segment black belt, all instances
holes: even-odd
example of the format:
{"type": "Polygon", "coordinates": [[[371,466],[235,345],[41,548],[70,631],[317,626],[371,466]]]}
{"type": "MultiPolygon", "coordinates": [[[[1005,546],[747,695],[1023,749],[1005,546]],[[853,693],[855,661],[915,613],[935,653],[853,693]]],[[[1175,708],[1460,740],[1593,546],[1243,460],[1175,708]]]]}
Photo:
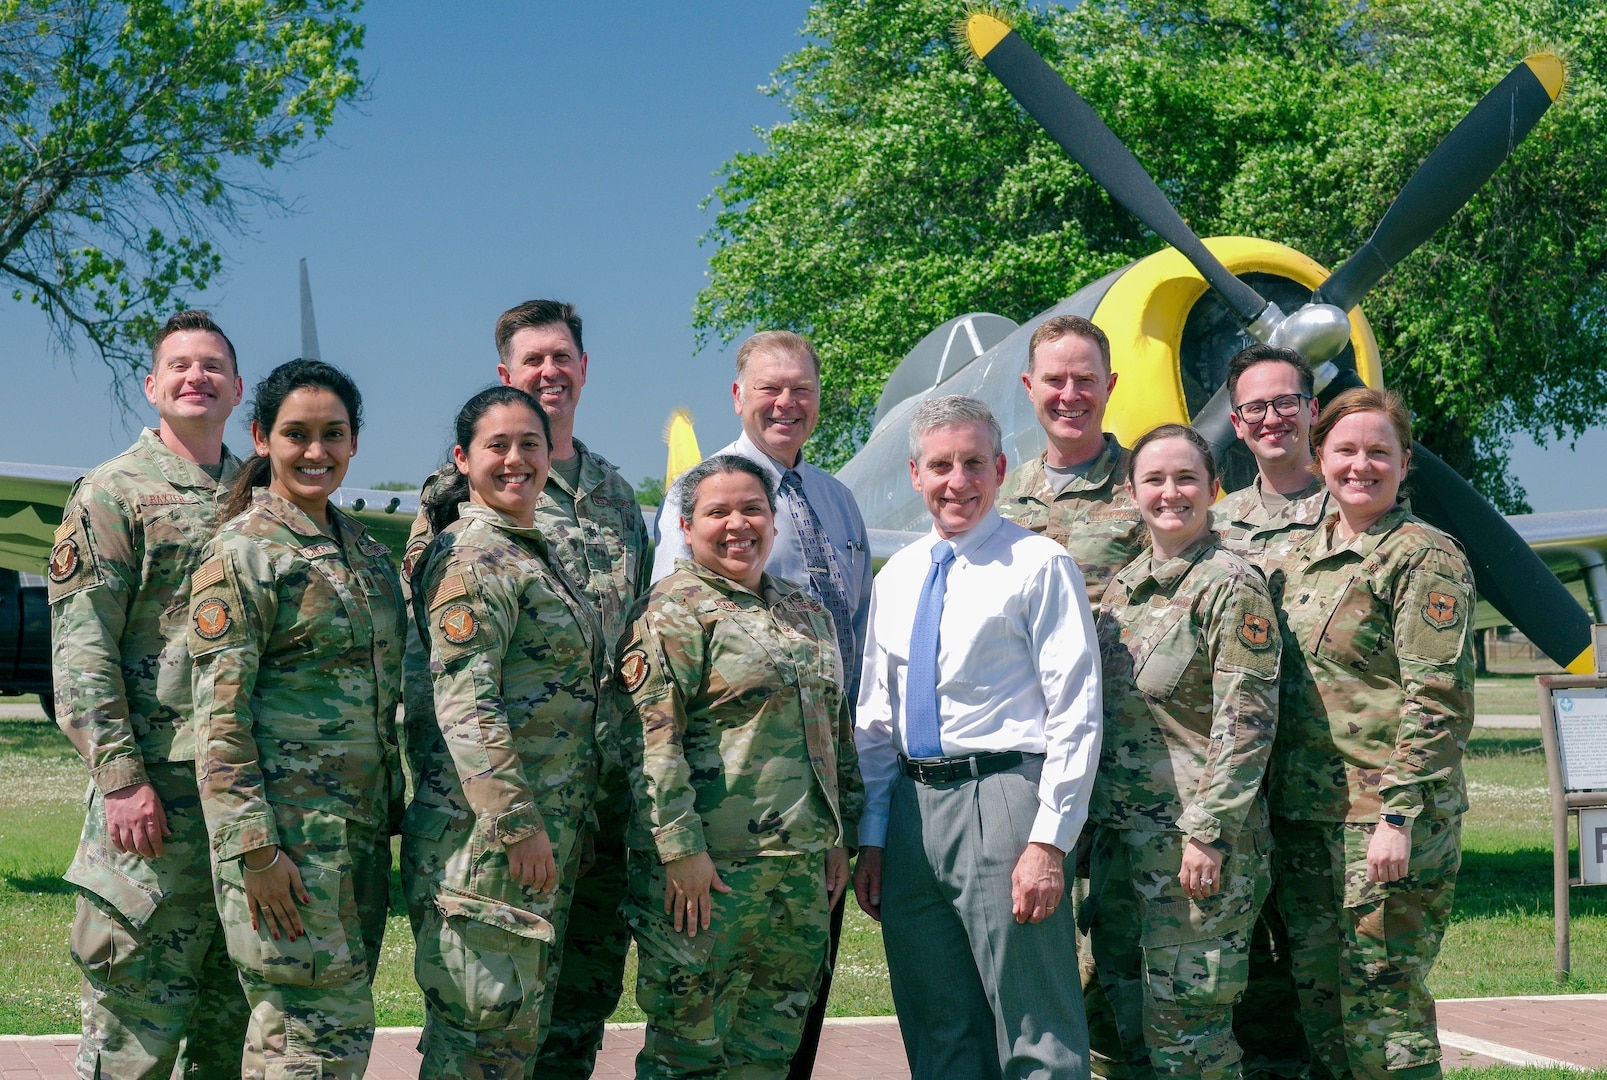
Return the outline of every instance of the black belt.
{"type": "Polygon", "coordinates": [[[902,769],[905,775],[921,783],[934,784],[979,777],[1011,768],[1023,762],[1024,754],[1020,751],[984,752],[961,757],[911,760],[902,758],[902,769]]]}

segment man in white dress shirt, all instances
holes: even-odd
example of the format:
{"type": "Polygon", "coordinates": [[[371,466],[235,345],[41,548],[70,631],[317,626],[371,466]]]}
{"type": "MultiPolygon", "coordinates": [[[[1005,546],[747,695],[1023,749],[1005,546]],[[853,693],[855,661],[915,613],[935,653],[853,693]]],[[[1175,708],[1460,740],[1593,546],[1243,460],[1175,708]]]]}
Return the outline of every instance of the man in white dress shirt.
{"type": "Polygon", "coordinates": [[[1000,517],[994,503],[1007,469],[998,424],[982,401],[949,395],[923,403],[911,424],[911,477],[933,517],[933,532],[892,557],[875,579],[855,735],[867,796],[854,883],[859,906],[882,923],[894,999],[914,1080],[953,1076],[1087,1078],[1090,1070],[1071,905],[1064,904],[1065,862],[1085,821],[1102,732],[1098,647],[1081,573],[1061,545],[1000,517]]]}

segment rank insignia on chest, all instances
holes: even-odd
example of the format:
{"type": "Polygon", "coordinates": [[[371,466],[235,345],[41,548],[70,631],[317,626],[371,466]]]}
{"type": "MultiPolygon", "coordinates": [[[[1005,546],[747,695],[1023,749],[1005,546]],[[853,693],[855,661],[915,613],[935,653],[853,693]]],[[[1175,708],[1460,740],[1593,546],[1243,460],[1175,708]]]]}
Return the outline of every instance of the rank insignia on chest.
{"type": "Polygon", "coordinates": [[[619,666],[619,676],[621,685],[625,692],[630,693],[638,689],[644,682],[649,671],[649,662],[645,650],[639,648],[628,651],[621,659],[619,666]]]}
{"type": "Polygon", "coordinates": [[[478,628],[477,620],[472,609],[467,604],[453,604],[442,613],[438,624],[445,639],[452,644],[463,644],[469,641],[476,635],[478,628]]]}
{"type": "Polygon", "coordinates": [[[1242,642],[1251,649],[1260,650],[1270,647],[1271,642],[1271,623],[1269,619],[1250,613],[1244,613],[1238,633],[1242,642]]]}
{"type": "Polygon", "coordinates": [[[195,608],[193,619],[196,633],[205,640],[215,640],[223,636],[228,630],[231,624],[231,616],[228,606],[222,599],[210,598],[201,603],[195,608]]]}
{"type": "Polygon", "coordinates": [[[69,537],[58,542],[50,553],[48,574],[51,580],[59,584],[72,577],[80,567],[81,557],[76,539],[69,537]]]}
{"type": "Polygon", "coordinates": [[[1429,592],[1427,602],[1421,611],[1425,619],[1435,629],[1446,629],[1455,625],[1459,621],[1460,615],[1458,599],[1452,595],[1436,592],[1429,592]]]}

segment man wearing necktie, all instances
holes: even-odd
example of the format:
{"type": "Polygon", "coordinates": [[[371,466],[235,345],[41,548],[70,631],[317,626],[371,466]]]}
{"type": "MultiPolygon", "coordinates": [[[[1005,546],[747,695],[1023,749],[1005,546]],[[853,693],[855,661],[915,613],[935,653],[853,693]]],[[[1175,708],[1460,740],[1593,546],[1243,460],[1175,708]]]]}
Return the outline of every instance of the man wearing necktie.
{"type": "MultiPolygon", "coordinates": [[[[743,435],[716,453],[746,457],[769,472],[777,488],[776,538],[764,571],[802,586],[831,613],[843,662],[844,689],[850,701],[857,700],[861,657],[870,602],[872,573],[867,530],[851,491],[835,477],[805,460],[802,451],[819,417],[819,359],[808,339],[788,331],[763,331],[747,339],[738,349],[732,391],[735,410],[742,419],[743,435]]],[[[788,1075],[796,1080],[805,1080],[812,1072],[830,984],[829,965],[788,1075]]],[[[691,558],[683,531],[674,525],[655,529],[654,582],[674,572],[676,561],[691,558]]],[[[656,521],[672,523],[680,521],[680,490],[677,484],[667,492],[656,521]]],[[[834,965],[845,904],[834,909],[828,963],[834,965]]]]}
{"type": "Polygon", "coordinates": [[[1101,736],[1100,674],[1093,625],[1081,572],[1061,545],[999,516],[994,503],[1006,470],[999,426],[982,401],[947,395],[920,406],[911,427],[911,477],[933,517],[933,532],[892,557],[875,579],[855,735],[867,795],[854,883],[860,907],[882,922],[893,995],[914,1080],[954,1076],[1088,1078],[1089,1066],[1072,908],[1064,902],[1066,860],[1084,823],[1101,736]]]}

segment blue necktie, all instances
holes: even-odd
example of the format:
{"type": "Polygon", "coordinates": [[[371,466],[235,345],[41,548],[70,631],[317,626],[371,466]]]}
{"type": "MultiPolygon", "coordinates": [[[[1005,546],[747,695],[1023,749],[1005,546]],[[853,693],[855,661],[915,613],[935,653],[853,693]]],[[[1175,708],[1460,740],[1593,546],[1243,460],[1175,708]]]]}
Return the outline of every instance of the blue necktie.
{"type": "Polygon", "coordinates": [[[804,493],[798,472],[786,469],[779,487],[794,522],[813,591],[833,618],[843,671],[844,689],[853,687],[861,659],[854,645],[854,628],[839,569],[830,543],[804,493]]]}
{"type": "Polygon", "coordinates": [[[948,570],[955,556],[953,545],[941,539],[931,549],[932,565],[925,580],[916,611],[912,630],[906,686],[905,739],[908,756],[913,759],[943,757],[936,691],[940,628],[948,570]]]}

